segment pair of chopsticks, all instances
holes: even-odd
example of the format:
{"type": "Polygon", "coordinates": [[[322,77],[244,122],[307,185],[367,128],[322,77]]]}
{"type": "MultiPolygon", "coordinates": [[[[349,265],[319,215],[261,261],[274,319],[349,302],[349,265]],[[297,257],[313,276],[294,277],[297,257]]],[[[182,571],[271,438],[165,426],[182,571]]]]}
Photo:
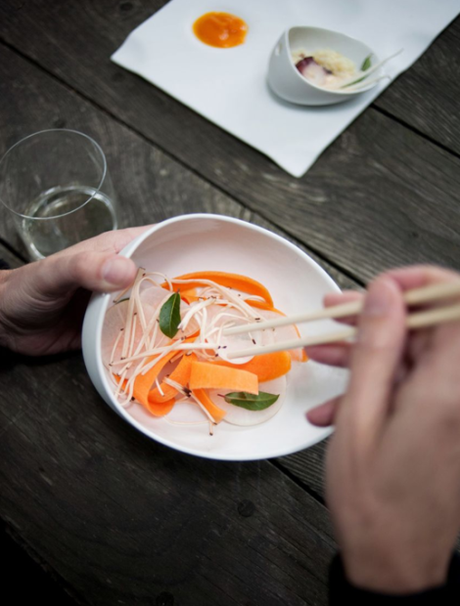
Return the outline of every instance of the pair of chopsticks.
{"type": "MultiPolygon", "coordinates": [[[[223,331],[223,335],[236,335],[273,328],[325,319],[333,319],[359,315],[363,307],[363,300],[358,300],[309,313],[286,316],[263,322],[257,322],[228,328],[223,331]]],[[[267,346],[257,346],[241,350],[229,352],[226,356],[231,359],[298,348],[302,347],[343,341],[355,336],[357,332],[356,327],[348,327],[341,330],[320,335],[280,342],[267,346]]],[[[460,295],[460,281],[441,283],[406,291],[403,298],[407,305],[415,305],[428,303],[460,295]]],[[[452,305],[413,313],[407,316],[407,328],[416,329],[440,324],[454,320],[460,319],[460,303],[452,305]]]]}

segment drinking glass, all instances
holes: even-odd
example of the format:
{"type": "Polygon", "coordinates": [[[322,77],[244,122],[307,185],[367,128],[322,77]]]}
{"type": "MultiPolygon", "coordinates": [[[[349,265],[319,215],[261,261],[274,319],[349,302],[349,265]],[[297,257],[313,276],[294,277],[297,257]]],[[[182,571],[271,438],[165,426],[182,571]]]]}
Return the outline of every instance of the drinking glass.
{"type": "Polygon", "coordinates": [[[65,129],[51,129],[33,134],[21,140],[8,150],[0,161],[0,201],[10,211],[17,230],[32,259],[40,259],[83,240],[118,227],[116,199],[108,172],[105,155],[99,145],[88,136],[77,131],[65,129]]]}

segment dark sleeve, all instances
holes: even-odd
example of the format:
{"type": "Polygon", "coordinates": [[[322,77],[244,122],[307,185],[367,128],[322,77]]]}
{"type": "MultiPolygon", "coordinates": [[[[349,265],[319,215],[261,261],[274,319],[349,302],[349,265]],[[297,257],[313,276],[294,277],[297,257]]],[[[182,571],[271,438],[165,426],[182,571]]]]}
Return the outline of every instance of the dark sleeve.
{"type": "Polygon", "coordinates": [[[10,269],[10,267],[8,263],[2,259],[0,257],[0,270],[6,269],[10,269]]]}
{"type": "Polygon", "coordinates": [[[347,581],[342,561],[340,554],[336,555],[330,566],[329,577],[329,606],[342,606],[348,599],[353,606],[436,606],[452,605],[460,606],[460,554],[454,553],[450,565],[446,584],[435,588],[414,594],[406,595],[398,595],[382,594],[357,588],[347,581]]]}

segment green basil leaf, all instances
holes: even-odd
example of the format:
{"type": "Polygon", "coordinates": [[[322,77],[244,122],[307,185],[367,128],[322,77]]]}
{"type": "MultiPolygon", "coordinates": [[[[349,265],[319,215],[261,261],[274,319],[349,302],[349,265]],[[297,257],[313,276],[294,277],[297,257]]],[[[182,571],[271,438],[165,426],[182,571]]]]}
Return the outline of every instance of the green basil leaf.
{"type": "Polygon", "coordinates": [[[279,399],[279,395],[262,392],[256,395],[245,392],[233,392],[224,396],[225,402],[244,408],[248,410],[257,411],[265,410],[272,405],[279,399]]]}
{"type": "Polygon", "coordinates": [[[159,326],[162,333],[171,338],[175,336],[178,330],[178,326],[181,322],[180,307],[181,298],[179,293],[173,293],[163,305],[160,311],[159,318],[159,326]]]}
{"type": "Polygon", "coordinates": [[[371,66],[371,60],[372,54],[369,54],[364,60],[361,66],[361,71],[365,71],[369,69],[371,66]]]}

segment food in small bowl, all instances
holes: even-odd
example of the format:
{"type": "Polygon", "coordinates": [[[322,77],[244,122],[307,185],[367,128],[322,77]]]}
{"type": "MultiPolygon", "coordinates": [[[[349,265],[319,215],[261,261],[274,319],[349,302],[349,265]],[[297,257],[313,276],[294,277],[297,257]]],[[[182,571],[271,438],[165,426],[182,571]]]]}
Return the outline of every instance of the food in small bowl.
{"type": "Polygon", "coordinates": [[[362,42],[340,33],[325,29],[312,27],[292,27],[283,33],[274,48],[269,61],[268,80],[271,89],[280,97],[291,102],[307,105],[327,105],[345,101],[372,88],[382,76],[381,71],[381,64],[373,49],[362,42]],[[372,78],[366,78],[372,74],[372,78]]]}
{"type": "MultiPolygon", "coordinates": [[[[117,333],[128,314],[129,301],[122,301],[129,293],[117,295],[94,295],[88,306],[83,329],[83,353],[88,373],[102,397],[122,417],[135,428],[156,441],[187,453],[220,460],[253,460],[285,455],[310,446],[328,435],[330,430],[311,426],[305,419],[305,412],[311,407],[340,393],[345,386],[346,372],[313,363],[292,363],[289,371],[265,382],[260,381],[254,390],[249,383],[235,384],[230,393],[257,391],[279,396],[279,410],[266,408],[273,415],[261,423],[248,425],[245,419],[239,419],[237,424],[226,422],[219,423],[210,437],[202,409],[182,402],[164,416],[155,416],[141,403],[125,406],[130,393],[128,386],[121,398],[116,395],[117,386],[129,378],[128,374],[115,380],[112,365],[116,356],[123,357],[124,336],[115,344],[117,333]],[[113,336],[105,340],[103,329],[112,324],[113,336]],[[119,311],[123,321],[117,325],[115,318],[119,311]]],[[[146,277],[159,269],[168,278],[190,280],[183,275],[206,271],[213,272],[214,276],[225,274],[242,275],[264,286],[264,290],[250,297],[264,306],[262,292],[268,291],[273,302],[268,305],[290,315],[320,308],[325,293],[339,290],[331,278],[306,254],[288,241],[266,230],[236,219],[217,215],[199,214],[173,218],[155,226],[126,247],[122,254],[133,259],[137,266],[145,269],[146,277]]],[[[139,317],[131,334],[136,340],[139,327],[156,320],[179,284],[164,289],[165,276],[156,276],[151,291],[147,280],[139,288],[153,304],[143,319],[139,317]]],[[[207,325],[219,312],[211,306],[204,296],[202,303],[209,313],[206,321],[197,316],[193,319],[199,324],[205,321],[208,338],[216,336],[222,325],[207,325]]],[[[206,366],[192,388],[213,390],[212,384],[202,381],[220,381],[222,377],[211,374],[206,366]]],[[[229,390],[222,391],[217,386],[211,397],[228,418],[228,407],[236,404],[225,400],[229,390]]],[[[320,326],[310,325],[297,327],[301,336],[316,334],[333,326],[331,320],[320,326]]],[[[171,366],[168,389],[190,388],[190,383],[170,377],[177,366],[171,366]]],[[[180,288],[189,308],[194,298],[204,295],[200,289],[186,293],[184,283],[180,288]]],[[[204,347],[211,359],[196,360],[206,364],[219,359],[221,350],[204,347]]],[[[197,326],[189,322],[180,338],[193,339],[197,326]]],[[[178,339],[178,332],[172,337],[165,336],[165,346],[178,339]]],[[[162,383],[161,376],[158,383],[164,394],[168,381],[162,383]]],[[[247,296],[242,290],[232,287],[233,294],[247,296]]],[[[243,336],[247,346],[252,345],[251,337],[243,336]]],[[[258,373],[247,366],[248,375],[258,373]]],[[[185,304],[180,320],[185,319],[185,304]]],[[[258,314],[267,311],[254,307],[258,314]]],[[[126,339],[126,347],[130,347],[131,339],[126,339]]],[[[174,364],[184,357],[179,354],[174,364]]],[[[155,385],[157,397],[162,395],[155,385]]],[[[188,281],[187,291],[193,290],[188,281]]]]}
{"type": "MultiPolygon", "coordinates": [[[[318,49],[313,51],[309,51],[305,49],[299,49],[292,52],[292,58],[294,63],[300,74],[316,85],[331,90],[337,90],[351,81],[357,78],[359,73],[355,63],[350,59],[341,54],[331,49],[318,49]]],[[[371,56],[367,56],[363,63],[362,70],[368,69],[371,64],[371,56]]]]}

